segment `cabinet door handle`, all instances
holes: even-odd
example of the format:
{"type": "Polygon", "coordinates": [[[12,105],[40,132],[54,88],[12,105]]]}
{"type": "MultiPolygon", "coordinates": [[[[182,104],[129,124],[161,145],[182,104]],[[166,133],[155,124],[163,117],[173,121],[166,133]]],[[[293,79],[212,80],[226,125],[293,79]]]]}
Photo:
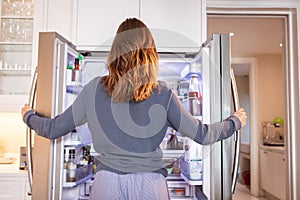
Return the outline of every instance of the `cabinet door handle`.
{"type": "Polygon", "coordinates": [[[265,154],[269,153],[267,151],[263,151],[264,155],[265,154]]]}

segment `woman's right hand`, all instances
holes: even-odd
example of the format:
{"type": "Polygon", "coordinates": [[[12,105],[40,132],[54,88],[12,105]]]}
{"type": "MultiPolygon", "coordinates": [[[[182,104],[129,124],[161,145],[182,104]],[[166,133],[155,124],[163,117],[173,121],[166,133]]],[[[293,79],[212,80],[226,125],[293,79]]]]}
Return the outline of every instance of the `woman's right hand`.
{"type": "Polygon", "coordinates": [[[245,110],[242,108],[240,108],[235,112],[232,114],[237,117],[240,121],[243,128],[246,124],[247,116],[245,110]]]}
{"type": "Polygon", "coordinates": [[[24,104],[24,105],[21,111],[22,117],[23,118],[25,113],[30,110],[32,110],[32,108],[28,105],[30,104],[24,104]]]}

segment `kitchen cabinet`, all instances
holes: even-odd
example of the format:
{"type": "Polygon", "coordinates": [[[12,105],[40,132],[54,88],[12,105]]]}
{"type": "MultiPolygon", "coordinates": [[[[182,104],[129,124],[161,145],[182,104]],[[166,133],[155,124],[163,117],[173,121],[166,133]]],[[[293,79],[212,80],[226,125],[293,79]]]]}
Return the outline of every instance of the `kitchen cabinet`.
{"type": "Polygon", "coordinates": [[[91,50],[109,50],[118,27],[122,21],[130,17],[139,17],[139,0],[128,0],[124,1],[114,0],[107,1],[103,0],[77,0],[77,8],[75,12],[75,18],[77,19],[75,25],[75,39],[74,41],[78,49],[91,50]]]}
{"type": "Polygon", "coordinates": [[[198,51],[202,43],[202,36],[203,24],[205,17],[203,14],[207,14],[201,9],[205,9],[204,1],[198,0],[191,0],[187,1],[183,0],[140,0],[140,18],[151,30],[155,41],[159,51],[179,51],[183,52],[192,51],[198,51]]]}
{"type": "Polygon", "coordinates": [[[286,164],[285,156],[283,152],[277,152],[269,148],[270,149],[261,149],[260,152],[260,166],[261,188],[271,194],[281,199],[285,199],[286,197],[286,164]]]}
{"type": "Polygon", "coordinates": [[[1,176],[0,183],[0,200],[29,200],[32,198],[26,194],[29,192],[29,183],[26,176],[16,176],[14,175],[10,176],[9,174],[6,176],[1,176]]]}
{"type": "Polygon", "coordinates": [[[0,46],[0,111],[19,111],[21,105],[27,97],[30,89],[31,73],[32,45],[33,21],[33,1],[31,0],[18,1],[10,0],[1,1],[1,12],[0,21],[1,25],[0,46]]]}
{"type": "Polygon", "coordinates": [[[159,51],[168,51],[177,52],[198,51],[205,34],[201,34],[205,31],[203,24],[205,19],[205,8],[204,1],[194,0],[187,1],[183,0],[134,0],[120,1],[114,0],[110,1],[98,0],[77,0],[74,11],[75,24],[74,25],[74,35],[73,40],[79,50],[110,50],[111,45],[119,24],[127,18],[133,17],[140,18],[152,31],[157,47],[159,51]]]}

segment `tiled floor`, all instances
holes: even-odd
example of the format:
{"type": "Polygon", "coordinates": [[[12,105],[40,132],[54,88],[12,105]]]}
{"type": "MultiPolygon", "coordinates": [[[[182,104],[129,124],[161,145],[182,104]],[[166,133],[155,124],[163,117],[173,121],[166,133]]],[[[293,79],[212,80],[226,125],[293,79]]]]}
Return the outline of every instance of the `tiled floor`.
{"type": "Polygon", "coordinates": [[[266,198],[260,197],[255,197],[250,195],[250,189],[248,187],[237,182],[236,189],[236,190],[233,196],[233,200],[267,200],[266,198]]]}

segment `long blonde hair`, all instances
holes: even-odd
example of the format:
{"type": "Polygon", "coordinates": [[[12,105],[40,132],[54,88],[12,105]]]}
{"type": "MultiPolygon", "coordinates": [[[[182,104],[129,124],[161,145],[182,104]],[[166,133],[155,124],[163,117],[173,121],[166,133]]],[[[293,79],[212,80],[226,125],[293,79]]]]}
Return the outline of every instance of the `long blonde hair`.
{"type": "Polygon", "coordinates": [[[143,22],[135,18],[131,18],[125,20],[119,27],[107,59],[107,67],[109,75],[101,78],[102,85],[107,89],[107,92],[114,102],[120,103],[133,100],[137,102],[148,98],[153,90],[157,85],[158,61],[158,56],[152,35],[150,31],[143,22]]]}

